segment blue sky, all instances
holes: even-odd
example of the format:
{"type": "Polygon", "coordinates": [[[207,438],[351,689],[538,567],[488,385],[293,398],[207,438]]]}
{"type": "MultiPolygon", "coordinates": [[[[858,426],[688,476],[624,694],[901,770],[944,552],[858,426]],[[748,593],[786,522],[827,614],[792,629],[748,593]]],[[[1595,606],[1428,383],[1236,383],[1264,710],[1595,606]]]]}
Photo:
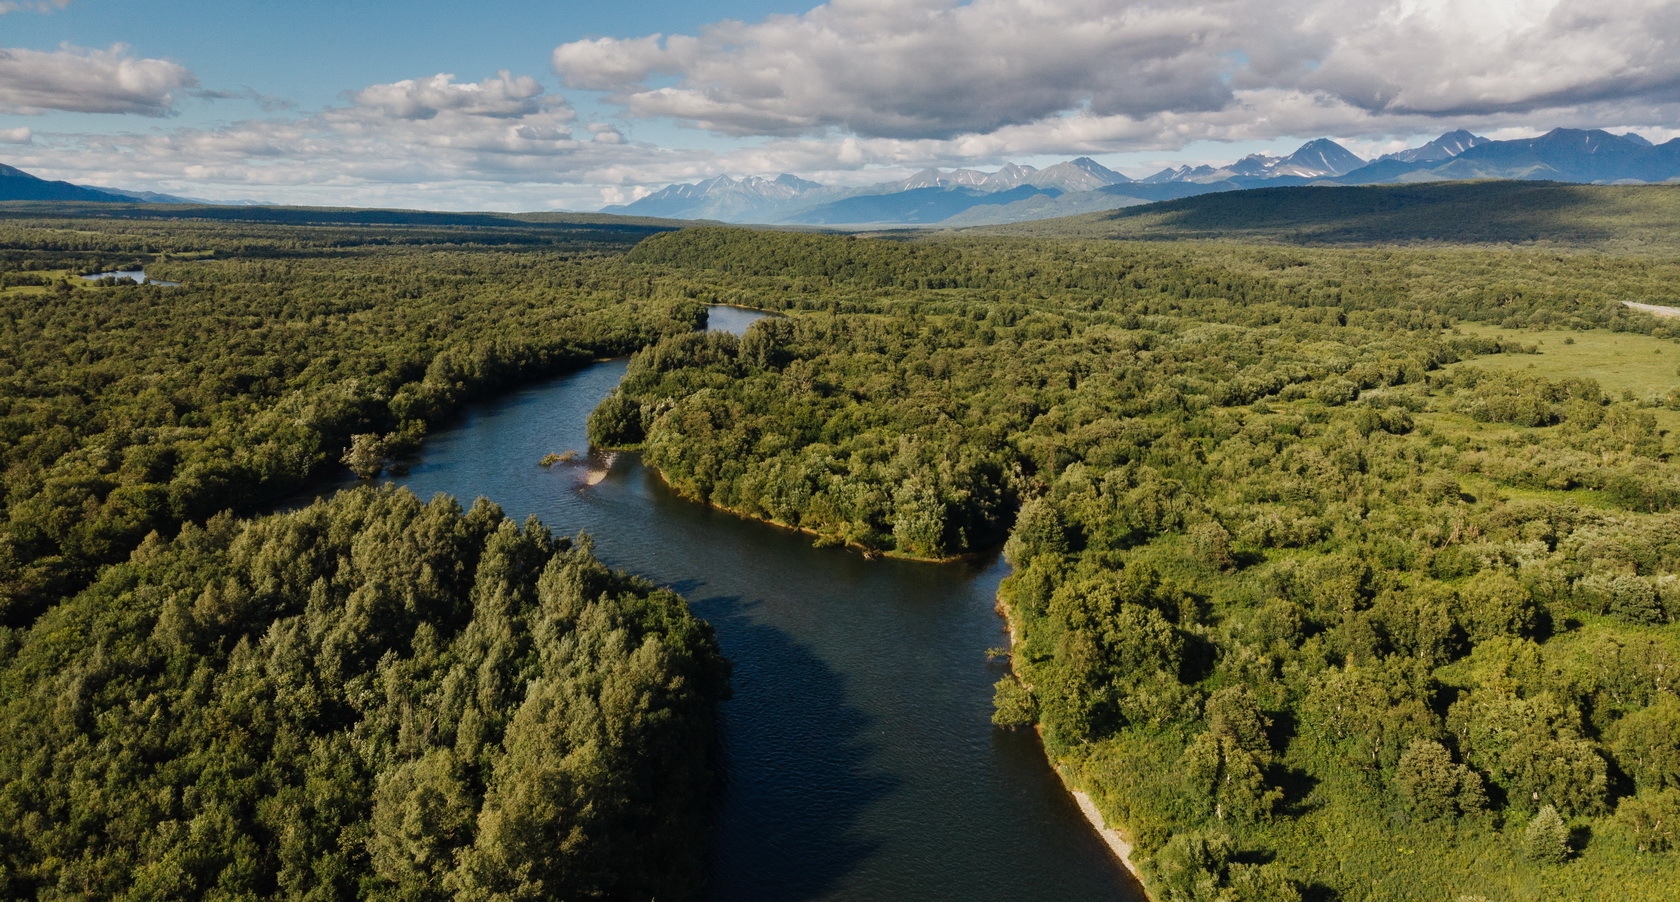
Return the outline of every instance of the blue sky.
{"type": "Polygon", "coordinates": [[[1500,138],[1565,126],[1634,129],[1657,141],[1680,134],[1680,5],[1668,0],[1232,0],[888,0],[582,3],[517,0],[378,2],[143,0],[0,0],[0,161],[49,178],[220,199],[454,209],[592,209],[682,180],[788,171],[829,183],[868,184],[928,166],[994,168],[1009,160],[1040,165],[1083,154],[1136,177],[1178,162],[1225,162],[1258,150],[1286,152],[1306,139],[1327,135],[1370,157],[1461,126],[1500,138]]]}
{"type": "MultiPolygon", "coordinates": [[[[135,57],[172,59],[192,70],[207,91],[238,91],[246,88],[314,110],[343,101],[340,95],[370,85],[448,72],[470,81],[504,70],[540,76],[557,89],[558,81],[549,70],[549,56],[558,43],[579,38],[696,29],[719,18],[762,17],[779,12],[802,12],[808,4],[763,2],[697,4],[673,2],[579,2],[415,0],[403,3],[322,0],[137,2],[133,0],[76,0],[47,14],[14,13],[0,20],[0,45],[52,51],[63,42],[92,49],[127,43],[135,57]]],[[[167,125],[209,125],[263,113],[254,102],[184,102],[167,125]]],[[[64,127],[109,128],[111,124],[61,117],[64,127]]],[[[10,121],[49,126],[11,116],[10,121]]]]}

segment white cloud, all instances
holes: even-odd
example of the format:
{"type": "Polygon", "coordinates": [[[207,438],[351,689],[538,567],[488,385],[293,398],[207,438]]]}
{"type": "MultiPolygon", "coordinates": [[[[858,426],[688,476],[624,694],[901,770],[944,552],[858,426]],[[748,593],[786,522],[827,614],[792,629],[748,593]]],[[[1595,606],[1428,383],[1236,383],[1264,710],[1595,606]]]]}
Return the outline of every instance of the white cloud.
{"type": "Polygon", "coordinates": [[[651,189],[640,186],[628,189],[615,186],[610,186],[600,189],[600,202],[602,206],[619,205],[631,203],[652,193],[651,189]]]}
{"type": "Polygon", "coordinates": [[[28,144],[32,142],[33,135],[31,129],[27,127],[19,127],[10,129],[0,129],[0,144],[28,144]]]}
{"type": "Polygon", "coordinates": [[[598,123],[578,124],[576,112],[562,97],[544,94],[535,79],[503,73],[474,84],[443,75],[373,86],[346,94],[349,103],[310,115],[253,119],[214,129],[184,128],[146,134],[89,135],[35,134],[33,146],[8,155],[7,162],[34,174],[78,182],[227,199],[254,198],[278,202],[469,209],[593,208],[599,205],[600,185],[687,175],[712,154],[695,151],[671,151],[629,142],[616,127],[598,123]]]}
{"type": "Polygon", "coordinates": [[[1680,34],[1680,4],[1667,0],[1198,0],[1167,5],[1148,0],[836,0],[797,16],[775,15],[756,23],[718,22],[697,34],[582,41],[560,45],[553,53],[553,68],[571,87],[604,91],[632,117],[673,119],[731,136],[858,136],[864,138],[964,140],[1028,127],[1035,131],[1107,133],[1109,142],[1159,134],[1168,124],[1204,136],[1230,131],[1259,136],[1302,132],[1301,122],[1285,118],[1308,110],[1310,119],[1391,130],[1408,120],[1548,111],[1604,116],[1613,111],[1657,124],[1680,96],[1680,59],[1672,36],[1680,34]]]}
{"type": "Polygon", "coordinates": [[[172,113],[176,91],[196,87],[199,81],[188,69],[172,61],[132,57],[125,45],[117,44],[105,50],[93,50],[64,45],[52,52],[0,48],[0,112],[28,114],[56,111],[95,113],[125,113],[159,117],[172,113]]]}
{"type": "Polygon", "coordinates": [[[1035,0],[977,0],[970,4],[836,0],[800,16],[773,16],[755,25],[726,21],[707,27],[700,35],[582,41],[561,45],[553,54],[554,69],[573,87],[612,91],[634,116],[679,118],[726,134],[796,135],[835,129],[869,137],[944,137],[1026,123],[1070,109],[1088,108],[1100,114],[1146,112],[1157,109],[1214,109],[1228,102],[1229,90],[1221,80],[1224,46],[1209,38],[1233,29],[1222,3],[1184,8],[1081,0],[1054,4],[1035,0]],[[663,73],[680,76],[676,85],[648,86],[648,80],[663,73]]]}
{"type": "Polygon", "coordinates": [[[1302,81],[1304,87],[1317,89],[1373,112],[1420,113],[1435,116],[1460,116],[1602,104],[1672,102],[1680,85],[1680,56],[1675,45],[1680,32],[1680,6],[1669,0],[1514,0],[1492,3],[1481,0],[1409,0],[1382,7],[1379,27],[1351,30],[1336,38],[1321,67],[1302,81]]]}
{"type": "MultiPolygon", "coordinates": [[[[668,52],[661,44],[662,35],[658,34],[641,38],[629,39],[604,38],[572,42],[556,48],[552,57],[553,68],[562,73],[568,73],[568,83],[574,87],[591,90],[613,90],[623,85],[637,83],[653,74],[675,72],[675,59],[667,60],[668,52]]],[[[692,39],[677,37],[677,46],[692,45],[692,39]]]]}
{"type": "Polygon", "coordinates": [[[544,90],[536,80],[528,76],[514,77],[505,69],[496,76],[477,83],[456,83],[452,74],[439,74],[423,79],[414,79],[369,87],[354,93],[351,99],[359,106],[375,109],[395,118],[406,119],[430,119],[442,112],[499,118],[517,118],[539,112],[545,105],[538,99],[544,90]]]}
{"type": "MultiPolygon", "coordinates": [[[[268,116],[218,128],[80,137],[14,129],[7,162],[52,178],[204,196],[312,203],[490,209],[593,208],[604,200],[625,202],[666,184],[716,176],[790,172],[834,184],[868,184],[931,165],[991,168],[1009,159],[1126,153],[1135,160],[1166,160],[1185,146],[1212,156],[1224,141],[1292,149],[1283,139],[1333,136],[1368,156],[1461,126],[1496,137],[1536,134],[1554,126],[1632,129],[1654,140],[1675,136],[1680,113],[1679,3],[1664,0],[1102,0],[837,0],[799,15],[775,15],[753,23],[721,21],[688,35],[605,38],[562,44],[551,62],[570,90],[596,92],[625,115],[593,122],[531,77],[504,71],[475,82],[440,74],[360,88],[329,110],[268,116]],[[663,148],[636,140],[639,135],[692,135],[663,148]],[[666,127],[673,122],[735,137],[723,140],[666,127]]],[[[66,47],[54,53],[0,50],[0,112],[67,109],[168,114],[176,96],[259,96],[252,92],[197,92],[192,73],[172,62],[134,58],[122,47],[90,52],[66,47]]]]}

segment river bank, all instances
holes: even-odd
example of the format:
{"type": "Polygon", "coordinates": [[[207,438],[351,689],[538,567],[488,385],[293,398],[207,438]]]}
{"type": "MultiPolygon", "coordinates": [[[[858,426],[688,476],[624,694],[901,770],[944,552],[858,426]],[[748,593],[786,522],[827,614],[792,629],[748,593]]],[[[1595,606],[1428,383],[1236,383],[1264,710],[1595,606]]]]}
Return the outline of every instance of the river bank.
{"type": "Polygon", "coordinates": [[[486,495],[517,521],[533,515],[562,534],[588,533],[599,559],[681,593],[711,626],[734,669],[734,696],[720,707],[721,789],[709,836],[707,900],[766,899],[917,901],[931,899],[1001,898],[1019,902],[1139,902],[1143,895],[1048,766],[1037,737],[991,725],[991,686],[1004,672],[984,652],[1006,641],[992,607],[1006,566],[991,553],[942,564],[875,559],[835,547],[815,548],[808,533],[683,499],[633,453],[611,461],[580,454],[572,466],[537,466],[554,449],[585,448],[587,416],[622,378],[629,360],[618,358],[475,403],[456,420],[432,433],[400,482],[424,498],[441,491],[465,499],[486,495]]]}
{"type": "MultiPolygon", "coordinates": [[[[1075,784],[1066,767],[1057,763],[1042,740],[1042,728],[1035,723],[1034,732],[1047,761],[1063,787],[1076,803],[1082,815],[1119,862],[1137,882],[1147,900],[1155,902],[1155,897],[1149,892],[1140,869],[1133,858],[1135,847],[1128,836],[1120,829],[1109,826],[1090,795],[1075,784]]],[[[1000,593],[995,601],[995,611],[1004,619],[1010,642],[1012,676],[1019,681],[1021,675],[1013,669],[1013,651],[1020,642],[1020,629],[1009,606],[1000,593]]]]}
{"type": "MultiPolygon", "coordinates": [[[[859,552],[864,557],[871,560],[888,559],[915,563],[940,565],[977,561],[994,552],[996,548],[937,558],[916,556],[893,551],[875,549],[858,542],[844,539],[836,535],[758,515],[692,495],[672,484],[661,470],[656,467],[644,464],[665,487],[684,500],[744,519],[816,538],[815,547],[842,547],[859,552]]],[[[612,448],[611,452],[639,450],[635,448],[612,448]]]]}

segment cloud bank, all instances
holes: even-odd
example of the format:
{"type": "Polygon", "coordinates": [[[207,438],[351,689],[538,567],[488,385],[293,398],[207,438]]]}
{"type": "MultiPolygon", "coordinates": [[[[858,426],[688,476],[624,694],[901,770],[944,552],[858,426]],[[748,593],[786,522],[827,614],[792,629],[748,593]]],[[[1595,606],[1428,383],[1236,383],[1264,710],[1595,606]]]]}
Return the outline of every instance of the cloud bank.
{"type": "Polygon", "coordinates": [[[604,91],[632,118],[669,118],[731,136],[813,137],[840,134],[872,139],[953,141],[1031,126],[1117,143],[1303,133],[1300,116],[1368,133],[1430,120],[1553,111],[1627,121],[1630,115],[1655,123],[1673,118],[1680,84],[1680,6],[1668,0],[1200,0],[1173,4],[1130,0],[835,0],[801,15],[775,15],[758,23],[719,22],[698,34],[576,41],[555,48],[552,67],[572,88],[604,91]]]}
{"type": "Polygon", "coordinates": [[[603,185],[700,171],[700,165],[666,168],[682,159],[698,165],[712,155],[631,145],[615,127],[599,123],[582,124],[566,98],[550,94],[532,77],[502,72],[478,82],[464,82],[447,73],[370,86],[344,94],[346,104],[308,115],[251,119],[212,129],[184,128],[140,134],[76,135],[0,131],[0,142],[13,136],[24,149],[7,154],[7,162],[35,174],[87,184],[133,187],[227,198],[254,198],[280,202],[493,209],[593,208],[600,205],[603,185]]]}

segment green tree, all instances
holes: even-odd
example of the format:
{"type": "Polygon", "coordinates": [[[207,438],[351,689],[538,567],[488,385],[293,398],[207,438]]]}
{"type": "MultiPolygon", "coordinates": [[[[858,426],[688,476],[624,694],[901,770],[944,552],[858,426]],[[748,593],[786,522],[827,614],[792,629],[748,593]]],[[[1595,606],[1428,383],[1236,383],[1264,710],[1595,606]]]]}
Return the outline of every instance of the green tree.
{"type": "Polygon", "coordinates": [[[1465,613],[1466,627],[1472,641],[1477,642],[1501,636],[1531,636],[1537,621],[1537,608],[1529,592],[1509,573],[1503,570],[1482,570],[1472,577],[1459,590],[1465,613]]]}
{"type": "Polygon", "coordinates": [[[1181,763],[1194,791],[1202,797],[1216,819],[1221,820],[1231,817],[1248,820],[1268,818],[1283,792],[1268,784],[1265,773],[1275,760],[1266,731],[1269,725],[1247,687],[1224,687],[1209,697],[1206,706],[1208,729],[1196,737],[1185,750],[1181,763]]]}
{"type": "Polygon", "coordinates": [[[388,465],[388,443],[376,433],[359,433],[351,436],[351,442],[341,459],[354,475],[363,480],[375,479],[388,465]]]}
{"type": "Polygon", "coordinates": [[[1207,834],[1188,832],[1175,834],[1149,862],[1149,870],[1167,902],[1216,902],[1229,874],[1230,860],[1235,851],[1235,846],[1228,834],[1220,833],[1207,834]]]}
{"type": "Polygon", "coordinates": [[[1218,570],[1229,570],[1236,566],[1236,560],[1231,547],[1231,536],[1224,526],[1216,521],[1208,521],[1194,526],[1188,531],[1187,538],[1192,554],[1198,562],[1218,570]]]}
{"type": "Polygon", "coordinates": [[[1448,721],[1468,762],[1486,774],[1518,809],[1549,806],[1572,814],[1593,815],[1602,812],[1609,796],[1607,764],[1594,744],[1580,736],[1578,716],[1546,693],[1528,699],[1494,690],[1472,691],[1450,708],[1448,721]]]}
{"type": "Polygon", "coordinates": [[[1420,738],[1411,741],[1400,758],[1395,771],[1394,786],[1411,816],[1424,821],[1448,821],[1484,810],[1488,804],[1481,777],[1468,767],[1454,762],[1446,748],[1432,739],[1420,738]]]}
{"type": "Polygon", "coordinates": [[[442,880],[454,866],[455,852],[471,842],[477,805],[457,772],[459,767],[450,749],[434,749],[418,759],[402,763],[383,777],[374,793],[369,853],[375,874],[393,884],[400,899],[442,899],[442,880]]]}
{"type": "Polygon", "coordinates": [[[1012,728],[1032,726],[1037,720],[1037,705],[1032,693],[1013,676],[1005,676],[994,685],[994,712],[991,721],[997,725],[1012,728]]]}
{"type": "Polygon", "coordinates": [[[1523,832],[1522,843],[1523,854],[1531,860],[1543,864],[1557,864],[1567,860],[1572,853],[1567,825],[1553,806],[1545,805],[1535,814],[1523,832]]]}
{"type": "Polygon", "coordinates": [[[1634,796],[1625,797],[1617,808],[1616,821],[1631,837],[1640,851],[1661,853],[1680,848],[1680,788],[1667,788],[1655,791],[1644,791],[1634,796]]]}
{"type": "Polygon", "coordinates": [[[1620,767],[1635,779],[1640,788],[1659,789],[1680,788],[1680,699],[1665,693],[1653,704],[1632,713],[1618,721],[1612,729],[1610,746],[1620,767]]]}

